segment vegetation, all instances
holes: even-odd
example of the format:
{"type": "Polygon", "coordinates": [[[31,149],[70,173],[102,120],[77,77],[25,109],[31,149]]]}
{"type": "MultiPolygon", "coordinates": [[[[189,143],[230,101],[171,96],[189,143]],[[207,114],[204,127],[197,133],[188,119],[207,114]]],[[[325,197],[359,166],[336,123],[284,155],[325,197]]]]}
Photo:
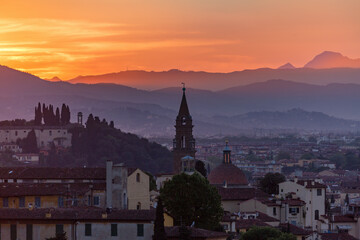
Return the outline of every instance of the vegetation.
{"type": "Polygon", "coordinates": [[[360,167],[360,159],[358,155],[351,151],[345,153],[344,154],[338,153],[332,156],[329,160],[333,163],[335,163],[337,168],[344,169],[359,169],[360,167]]]}
{"type": "Polygon", "coordinates": [[[158,198],[158,200],[156,210],[156,217],[154,225],[154,234],[153,239],[156,240],[166,240],[166,234],[164,224],[164,215],[163,206],[161,198],[158,198]]]}
{"type": "Polygon", "coordinates": [[[41,103],[39,102],[37,107],[35,107],[35,117],[34,121],[35,125],[42,125],[43,121],[45,125],[56,126],[61,125],[65,125],[70,123],[70,117],[71,115],[69,106],[62,104],[61,113],[58,107],[54,112],[54,108],[53,105],[46,106],[44,103],[41,108],[41,103]]]}
{"type": "Polygon", "coordinates": [[[285,181],[285,176],[279,173],[267,173],[264,178],[260,180],[260,186],[261,190],[269,194],[277,194],[278,192],[278,184],[285,181]]]}
{"type": "Polygon", "coordinates": [[[204,162],[203,162],[199,160],[197,162],[196,160],[195,166],[195,170],[199,172],[202,176],[207,177],[207,170],[206,170],[204,162]]]}
{"type": "Polygon", "coordinates": [[[265,240],[263,239],[270,240],[296,240],[296,236],[293,235],[293,234],[281,232],[280,230],[270,227],[252,227],[252,228],[241,236],[241,240],[265,240]]]}
{"type": "Polygon", "coordinates": [[[172,180],[166,182],[164,186],[160,191],[160,196],[163,201],[165,207],[175,219],[175,224],[178,225],[190,226],[194,223],[196,227],[211,230],[219,229],[219,224],[223,215],[223,210],[221,206],[221,199],[215,187],[210,185],[207,179],[196,173],[189,175],[183,173],[173,177],[172,180]]]}
{"type": "Polygon", "coordinates": [[[123,132],[113,127],[113,123],[108,124],[104,118],[101,122],[99,117],[94,117],[91,113],[87,120],[85,128],[75,128],[71,131],[73,135],[72,140],[72,148],[71,152],[74,158],[78,159],[78,161],[82,161],[87,165],[92,167],[105,165],[106,160],[111,160],[115,163],[124,162],[126,166],[133,167],[138,167],[146,171],[153,173],[157,173],[162,171],[167,172],[172,169],[172,155],[170,151],[156,143],[150,142],[144,138],[140,138],[133,134],[123,132]]]}
{"type": "Polygon", "coordinates": [[[25,153],[38,153],[39,151],[38,147],[37,146],[37,141],[34,129],[32,129],[28,134],[26,138],[22,139],[18,139],[17,143],[22,149],[24,154],[25,153]]]}
{"type": "Polygon", "coordinates": [[[291,159],[291,157],[290,153],[282,151],[281,151],[277,154],[276,159],[276,161],[284,159],[291,159]]]}

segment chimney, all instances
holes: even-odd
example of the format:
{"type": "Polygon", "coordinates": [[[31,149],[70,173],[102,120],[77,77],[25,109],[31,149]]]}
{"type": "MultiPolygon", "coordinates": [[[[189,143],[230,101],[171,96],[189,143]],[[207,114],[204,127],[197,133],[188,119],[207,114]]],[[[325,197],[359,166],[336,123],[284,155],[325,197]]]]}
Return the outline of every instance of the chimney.
{"type": "Polygon", "coordinates": [[[107,160],[106,165],[106,207],[108,208],[112,208],[112,172],[113,162],[111,160],[107,160]]]}

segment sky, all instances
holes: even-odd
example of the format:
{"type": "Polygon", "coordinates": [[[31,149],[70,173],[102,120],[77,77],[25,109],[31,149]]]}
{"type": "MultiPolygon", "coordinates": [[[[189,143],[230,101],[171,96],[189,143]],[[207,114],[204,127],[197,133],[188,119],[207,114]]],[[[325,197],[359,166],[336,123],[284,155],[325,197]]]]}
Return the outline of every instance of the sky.
{"type": "Polygon", "coordinates": [[[57,76],[64,80],[70,79],[80,75],[91,75],[130,70],[162,71],[172,69],[218,72],[227,72],[265,67],[275,68],[289,61],[297,67],[301,67],[318,54],[326,50],[339,52],[351,58],[360,58],[360,0],[354,0],[241,0],[64,0],[0,0],[0,65],[4,65],[34,74],[43,78],[50,78],[57,76]]]}

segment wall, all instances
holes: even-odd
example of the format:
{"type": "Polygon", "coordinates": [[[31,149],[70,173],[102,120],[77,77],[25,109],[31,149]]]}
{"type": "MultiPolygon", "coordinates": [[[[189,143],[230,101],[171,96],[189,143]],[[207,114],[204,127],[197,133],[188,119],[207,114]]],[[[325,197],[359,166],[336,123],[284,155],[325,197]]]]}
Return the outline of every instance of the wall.
{"type": "Polygon", "coordinates": [[[138,202],[139,203],[141,203],[141,209],[146,209],[146,210],[150,209],[150,197],[149,180],[149,176],[139,169],[137,169],[129,176],[128,177],[127,183],[128,205],[128,209],[137,209],[138,202]],[[138,173],[140,177],[139,182],[137,180],[137,175],[138,173]]]}

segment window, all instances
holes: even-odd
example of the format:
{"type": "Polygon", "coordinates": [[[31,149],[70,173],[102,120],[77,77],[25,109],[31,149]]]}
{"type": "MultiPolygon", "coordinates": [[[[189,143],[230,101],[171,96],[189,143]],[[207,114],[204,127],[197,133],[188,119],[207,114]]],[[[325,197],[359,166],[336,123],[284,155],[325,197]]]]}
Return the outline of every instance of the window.
{"type": "Polygon", "coordinates": [[[144,224],[137,224],[137,236],[139,237],[143,237],[144,235],[144,224]]]}
{"type": "Polygon", "coordinates": [[[141,209],[141,203],[139,202],[138,201],[136,209],[139,210],[141,209]]]}
{"type": "Polygon", "coordinates": [[[64,200],[62,196],[59,196],[58,199],[58,207],[64,207],[64,200]]]}
{"type": "Polygon", "coordinates": [[[276,207],[273,207],[273,214],[274,216],[277,215],[276,211],[276,207]]]}
{"type": "Polygon", "coordinates": [[[98,196],[94,196],[93,199],[93,205],[95,206],[99,206],[100,204],[100,197],[98,196]]]}
{"type": "Polygon", "coordinates": [[[15,136],[18,136],[18,132],[16,130],[15,132],[15,136]]]}
{"type": "Polygon", "coordinates": [[[283,189],[281,189],[281,192],[283,192],[283,189]]]}
{"type": "Polygon", "coordinates": [[[92,234],[91,224],[85,224],[85,236],[91,236],[92,234]]]}
{"type": "Polygon", "coordinates": [[[315,210],[315,220],[318,220],[319,218],[319,210],[315,210]]]}
{"type": "Polygon", "coordinates": [[[140,182],[140,173],[137,173],[136,176],[136,181],[139,182],[140,182]]]}
{"type": "Polygon", "coordinates": [[[17,240],[17,228],[16,224],[11,224],[10,227],[10,240],[17,240]]]}
{"type": "Polygon", "coordinates": [[[25,197],[19,197],[19,207],[25,207],[25,197]]]}
{"type": "Polygon", "coordinates": [[[49,133],[49,136],[52,136],[52,131],[50,129],[49,133]]]}
{"type": "Polygon", "coordinates": [[[64,228],[63,224],[56,224],[55,235],[63,234],[64,232],[64,228]]]}
{"type": "Polygon", "coordinates": [[[32,240],[33,238],[33,225],[31,224],[27,224],[26,227],[26,240],[32,240]]]}
{"type": "Polygon", "coordinates": [[[8,198],[3,198],[3,207],[9,207],[9,205],[8,198]]]}
{"type": "Polygon", "coordinates": [[[118,224],[111,224],[111,236],[118,236],[117,225],[118,224]]]}
{"type": "Polygon", "coordinates": [[[317,196],[321,196],[322,194],[322,189],[317,189],[317,196]]]}
{"type": "Polygon", "coordinates": [[[36,207],[40,208],[41,206],[41,198],[39,197],[35,197],[35,207],[36,207]]]}
{"type": "Polygon", "coordinates": [[[299,213],[299,208],[289,208],[289,212],[290,214],[294,214],[299,213]]]}

